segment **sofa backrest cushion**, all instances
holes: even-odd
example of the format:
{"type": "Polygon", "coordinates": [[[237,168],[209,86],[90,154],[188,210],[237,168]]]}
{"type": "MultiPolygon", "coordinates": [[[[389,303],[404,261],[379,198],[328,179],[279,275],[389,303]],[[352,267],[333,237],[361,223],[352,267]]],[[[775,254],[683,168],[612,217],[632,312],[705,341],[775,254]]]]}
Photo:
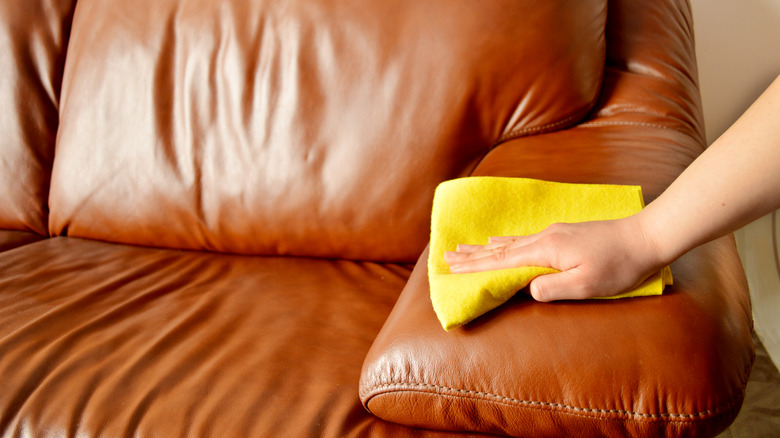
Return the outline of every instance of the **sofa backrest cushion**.
{"type": "Polygon", "coordinates": [[[58,107],[68,34],[76,0],[53,1],[48,0],[0,1],[0,229],[32,232],[42,235],[48,234],[48,194],[58,121],[58,107]]]}
{"type": "Polygon", "coordinates": [[[80,0],[75,17],[64,78],[60,128],[50,199],[52,233],[136,244],[250,254],[279,254],[413,262],[427,243],[431,198],[438,182],[467,174],[495,143],[514,137],[572,126],[588,112],[598,96],[604,65],[605,0],[495,0],[487,3],[468,0],[400,0],[367,2],[363,0],[220,1],[140,0],[136,1],[80,0]]]}

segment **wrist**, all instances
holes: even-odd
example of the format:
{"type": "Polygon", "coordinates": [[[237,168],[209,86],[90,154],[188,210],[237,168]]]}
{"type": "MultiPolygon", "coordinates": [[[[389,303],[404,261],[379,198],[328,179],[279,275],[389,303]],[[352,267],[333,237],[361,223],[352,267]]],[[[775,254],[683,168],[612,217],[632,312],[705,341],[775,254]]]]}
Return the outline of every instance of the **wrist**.
{"type": "Polygon", "coordinates": [[[655,266],[658,269],[668,265],[675,260],[681,255],[679,245],[671,235],[664,230],[664,225],[652,214],[653,212],[646,209],[626,219],[632,223],[632,227],[637,233],[637,238],[640,239],[645,249],[647,256],[655,266]]]}

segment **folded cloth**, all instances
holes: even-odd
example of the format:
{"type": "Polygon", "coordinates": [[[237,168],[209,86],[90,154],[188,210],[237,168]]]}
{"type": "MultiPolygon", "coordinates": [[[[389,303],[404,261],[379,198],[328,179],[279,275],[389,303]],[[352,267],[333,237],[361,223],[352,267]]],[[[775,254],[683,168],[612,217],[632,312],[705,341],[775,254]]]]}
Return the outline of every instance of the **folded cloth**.
{"type": "MultiPolygon", "coordinates": [[[[443,257],[445,251],[454,251],[458,244],[486,244],[490,236],[521,236],[537,233],[554,223],[567,223],[624,218],[639,211],[645,206],[640,186],[559,183],[522,178],[485,177],[469,177],[444,182],[437,187],[434,197],[428,265],[431,300],[437,316],[446,331],[464,324],[504,303],[537,276],[557,272],[554,268],[524,267],[465,274],[451,274],[448,266],[443,257]]],[[[635,289],[626,293],[609,298],[619,298],[661,294],[665,286],[672,283],[671,271],[668,266],[635,289]]]]}

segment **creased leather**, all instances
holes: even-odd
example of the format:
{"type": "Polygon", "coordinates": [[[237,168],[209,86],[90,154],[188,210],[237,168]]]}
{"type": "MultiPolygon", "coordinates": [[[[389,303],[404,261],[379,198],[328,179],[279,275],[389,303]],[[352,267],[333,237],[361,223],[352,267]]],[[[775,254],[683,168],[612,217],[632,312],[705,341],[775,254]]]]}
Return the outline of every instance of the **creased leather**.
{"type": "Polygon", "coordinates": [[[159,436],[242,437],[442,436],[384,422],[364,411],[357,396],[357,384],[362,360],[410,272],[407,266],[305,259],[246,257],[148,249],[68,238],[53,238],[0,254],[0,436],[81,436],[90,437],[159,436]]]}
{"type": "Polygon", "coordinates": [[[35,233],[19,231],[0,230],[0,252],[8,250],[43,239],[42,237],[35,233]]]}
{"type": "Polygon", "coordinates": [[[424,1],[302,0],[140,0],[0,1],[0,295],[0,436],[287,436],[342,437],[450,436],[383,421],[366,411],[414,427],[534,436],[708,435],[718,432],[736,415],[753,358],[748,291],[732,240],[725,237],[691,252],[672,266],[677,284],[668,296],[628,302],[536,304],[521,296],[469,329],[443,339],[425,294],[423,268],[385,262],[414,262],[426,244],[432,189],[443,180],[471,174],[533,177],[566,182],[640,184],[649,201],[660,193],[704,148],[690,9],[685,0],[424,1]],[[250,257],[179,249],[242,253],[250,257]]]}
{"type": "Polygon", "coordinates": [[[80,0],[70,44],[62,104],[62,118],[51,195],[51,233],[125,243],[248,254],[275,254],[414,262],[427,242],[429,211],[435,185],[444,180],[467,174],[492,146],[503,139],[569,127],[584,117],[597,100],[604,68],[606,0],[501,0],[477,4],[469,0],[397,0],[367,3],[363,0],[182,2],[177,0],[144,0],[133,2],[80,0]]]}
{"type": "Polygon", "coordinates": [[[68,39],[75,0],[0,1],[0,99],[0,207],[0,229],[34,232],[42,236],[48,235],[48,195],[58,122],[59,97],[68,39]]]}

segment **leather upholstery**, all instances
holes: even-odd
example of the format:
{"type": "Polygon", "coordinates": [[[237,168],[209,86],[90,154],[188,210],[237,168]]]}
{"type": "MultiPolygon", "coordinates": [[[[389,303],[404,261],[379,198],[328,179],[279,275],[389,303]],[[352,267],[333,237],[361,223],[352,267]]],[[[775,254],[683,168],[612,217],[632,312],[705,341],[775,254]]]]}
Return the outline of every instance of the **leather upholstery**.
{"type": "Polygon", "coordinates": [[[42,237],[35,233],[19,231],[0,230],[0,251],[3,251],[11,249],[30,243],[43,239],[42,237]]]}
{"type": "Polygon", "coordinates": [[[413,262],[426,245],[432,192],[440,181],[467,174],[492,145],[509,138],[566,127],[581,119],[598,98],[604,66],[605,0],[564,1],[502,0],[479,5],[467,0],[373,2],[369,8],[364,1],[275,1],[183,2],[176,0],[117,1],[80,0],[74,23],[63,90],[61,127],[51,192],[51,233],[126,243],[250,254],[279,254],[413,262]]]}
{"type": "Polygon", "coordinates": [[[47,235],[48,208],[47,202],[58,121],[59,98],[68,36],[75,0],[41,0],[11,1],[0,1],[0,101],[0,207],[0,229],[26,231],[47,235]]]}
{"type": "Polygon", "coordinates": [[[0,0],[0,329],[0,436],[373,436],[450,436],[447,430],[538,436],[713,435],[736,416],[753,356],[748,293],[732,240],[728,236],[691,252],[672,266],[676,284],[667,296],[622,302],[538,304],[522,297],[464,330],[447,334],[431,322],[424,266],[412,265],[426,248],[432,191],[442,180],[471,174],[533,177],[558,181],[640,184],[648,201],[656,196],[705,148],[690,13],[686,0],[385,0],[137,0],[0,0]]]}
{"type": "Polygon", "coordinates": [[[752,363],[750,305],[740,261],[736,255],[733,239],[726,237],[696,249],[671,265],[676,281],[662,296],[618,300],[611,303],[595,301],[542,304],[520,294],[500,308],[453,332],[443,332],[430,305],[425,252],[365,361],[361,382],[361,397],[368,410],[382,418],[403,424],[453,430],[468,430],[516,436],[553,437],[570,435],[574,431],[583,436],[713,436],[728,426],[739,410],[752,363]]]}
{"type": "MultiPolygon", "coordinates": [[[[752,322],[747,287],[732,238],[726,237],[689,253],[672,265],[675,283],[663,296],[610,303],[598,302],[542,304],[524,297],[451,335],[440,330],[428,299],[425,254],[417,265],[397,305],[366,359],[361,380],[361,397],[369,410],[383,418],[409,425],[434,424],[443,429],[463,429],[520,436],[566,436],[574,431],[585,436],[712,436],[726,427],[737,414],[754,356],[751,340],[752,322]]],[[[522,176],[569,182],[641,184],[647,201],[654,199],[699,154],[704,146],[692,45],[690,11],[685,5],[672,2],[611,2],[607,40],[620,43],[608,46],[605,86],[600,100],[590,116],[575,128],[508,141],[492,150],[474,171],[475,175],[522,176]]]]}
{"type": "Polygon", "coordinates": [[[361,262],[282,258],[257,258],[139,248],[71,238],[53,238],[0,254],[0,377],[0,436],[213,436],[218,437],[299,436],[440,436],[381,421],[364,410],[356,394],[361,362],[409,275],[410,267],[361,262]]]}

